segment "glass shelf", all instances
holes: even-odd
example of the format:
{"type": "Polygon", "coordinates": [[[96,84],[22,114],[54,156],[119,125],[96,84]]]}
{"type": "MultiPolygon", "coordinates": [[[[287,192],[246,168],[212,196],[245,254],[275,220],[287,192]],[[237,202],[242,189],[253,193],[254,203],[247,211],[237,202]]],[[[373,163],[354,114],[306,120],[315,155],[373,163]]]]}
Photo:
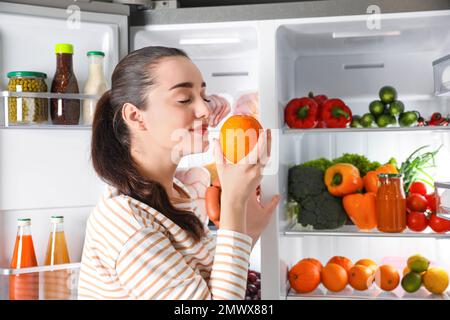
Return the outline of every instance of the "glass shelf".
{"type": "Polygon", "coordinates": [[[398,127],[376,128],[334,128],[312,129],[293,129],[284,127],[282,130],[283,134],[290,135],[316,134],[342,133],[364,133],[379,132],[383,133],[388,132],[394,132],[398,133],[405,132],[443,132],[450,131],[450,126],[418,126],[414,127],[398,127]]]}
{"type": "Polygon", "coordinates": [[[371,299],[390,300],[397,300],[401,299],[414,300],[450,300],[450,295],[448,291],[445,293],[440,295],[432,294],[423,287],[422,287],[417,291],[413,293],[408,293],[403,290],[400,285],[394,290],[390,292],[386,292],[380,289],[374,284],[368,290],[362,291],[355,290],[348,285],[345,289],[339,292],[334,292],[328,291],[321,283],[316,290],[312,292],[304,294],[297,294],[294,290],[290,289],[286,298],[288,300],[311,299],[325,299],[365,300],[371,299]]]}
{"type": "Polygon", "coordinates": [[[406,230],[401,233],[386,233],[380,232],[374,229],[373,231],[360,231],[356,226],[352,225],[346,225],[338,229],[332,230],[313,230],[302,227],[300,224],[296,224],[286,229],[286,230],[281,233],[282,236],[291,237],[314,236],[323,236],[358,237],[383,237],[412,238],[429,238],[446,239],[450,239],[450,233],[437,233],[432,230],[428,227],[422,232],[415,232],[408,230],[406,230]]]}
{"type": "MultiPolygon", "coordinates": [[[[31,123],[27,121],[22,123],[9,123],[8,104],[10,98],[38,99],[42,99],[87,100],[100,100],[100,95],[94,95],[66,93],[34,92],[22,92],[0,91],[0,97],[4,97],[0,100],[0,104],[2,104],[4,109],[0,117],[0,128],[5,129],[46,129],[90,130],[93,126],[82,124],[82,110],[80,110],[80,125],[53,125],[50,119],[39,123],[31,123]]],[[[48,115],[50,115],[50,110],[48,110],[48,115]]]]}
{"type": "Polygon", "coordinates": [[[72,263],[68,264],[62,264],[51,266],[42,266],[18,269],[0,268],[0,300],[76,300],[80,267],[80,263],[72,263]]]}

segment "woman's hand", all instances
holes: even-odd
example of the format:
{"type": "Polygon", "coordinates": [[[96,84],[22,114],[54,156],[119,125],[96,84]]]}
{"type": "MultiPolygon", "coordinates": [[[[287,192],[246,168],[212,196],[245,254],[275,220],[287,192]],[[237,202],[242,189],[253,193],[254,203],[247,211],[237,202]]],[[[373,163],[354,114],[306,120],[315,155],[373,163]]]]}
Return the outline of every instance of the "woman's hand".
{"type": "Polygon", "coordinates": [[[279,202],[281,196],[277,195],[273,196],[269,203],[264,205],[260,202],[258,198],[261,198],[261,195],[258,196],[256,189],[248,200],[246,210],[246,231],[248,235],[252,237],[253,241],[252,247],[257,241],[269,222],[275,209],[279,202]]]}
{"type": "Polygon", "coordinates": [[[231,107],[227,100],[217,95],[212,95],[207,98],[211,101],[208,103],[211,110],[212,111],[209,120],[209,126],[214,127],[215,127],[230,113],[231,109],[231,107]]]}
{"type": "MultiPolygon", "coordinates": [[[[236,164],[228,163],[223,154],[218,140],[214,139],[214,154],[216,161],[217,170],[222,189],[221,200],[221,208],[220,227],[236,231],[243,233],[247,233],[246,220],[247,203],[250,197],[255,191],[262,179],[262,171],[270,155],[271,136],[270,129],[260,134],[257,144],[248,155],[236,164]]],[[[256,233],[259,229],[252,231],[256,233]]]]}

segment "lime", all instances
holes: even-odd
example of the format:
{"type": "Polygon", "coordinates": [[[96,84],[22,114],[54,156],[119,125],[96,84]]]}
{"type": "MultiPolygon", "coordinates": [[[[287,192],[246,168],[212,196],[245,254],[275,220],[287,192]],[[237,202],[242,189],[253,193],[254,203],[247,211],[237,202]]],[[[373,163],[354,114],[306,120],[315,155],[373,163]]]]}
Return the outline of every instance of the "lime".
{"type": "Polygon", "coordinates": [[[423,283],[426,289],[432,293],[437,294],[442,294],[447,288],[449,284],[449,277],[445,269],[438,267],[431,267],[423,276],[423,283]]]}
{"type": "Polygon", "coordinates": [[[422,283],[422,279],[420,274],[415,272],[409,272],[402,278],[401,285],[403,289],[407,292],[411,293],[416,292],[420,288],[422,283]]]}
{"type": "Polygon", "coordinates": [[[369,110],[372,115],[377,116],[383,114],[385,108],[384,104],[380,101],[378,100],[374,100],[376,101],[372,101],[369,106],[369,110]]]}
{"type": "Polygon", "coordinates": [[[383,114],[378,117],[377,116],[376,122],[379,128],[380,127],[385,127],[391,124],[392,120],[390,115],[383,114]]]}
{"type": "Polygon", "coordinates": [[[413,111],[409,111],[400,114],[399,121],[400,126],[405,127],[413,126],[413,125],[417,123],[418,117],[417,113],[413,111]]]}
{"type": "Polygon", "coordinates": [[[380,100],[385,104],[389,104],[395,101],[397,97],[397,93],[396,89],[391,86],[385,86],[380,89],[379,94],[380,100]]]}
{"type": "Polygon", "coordinates": [[[352,123],[351,121],[350,127],[355,128],[361,127],[362,126],[360,120],[361,122],[361,117],[357,115],[354,115],[352,118],[352,123]]]}
{"type": "Polygon", "coordinates": [[[423,272],[428,270],[429,264],[429,260],[421,255],[419,253],[408,258],[407,265],[410,270],[419,273],[423,272]]]}
{"type": "Polygon", "coordinates": [[[404,105],[401,101],[397,100],[390,104],[388,108],[389,114],[393,116],[397,116],[402,113],[404,112],[404,105]]]}
{"type": "Polygon", "coordinates": [[[371,113],[367,113],[363,115],[360,121],[361,125],[366,128],[371,127],[375,121],[375,118],[371,113]]]}

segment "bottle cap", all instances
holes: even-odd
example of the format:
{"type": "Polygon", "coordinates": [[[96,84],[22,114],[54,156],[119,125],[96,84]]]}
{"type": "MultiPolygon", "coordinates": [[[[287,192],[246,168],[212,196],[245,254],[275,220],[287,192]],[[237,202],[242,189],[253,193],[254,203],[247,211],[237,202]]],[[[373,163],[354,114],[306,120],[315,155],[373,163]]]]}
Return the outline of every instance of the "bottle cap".
{"type": "Polygon", "coordinates": [[[105,53],[101,51],[88,51],[87,54],[87,56],[91,56],[94,55],[99,56],[103,56],[104,58],[105,54],[105,53]]]}
{"type": "Polygon", "coordinates": [[[377,177],[382,178],[400,178],[404,175],[401,174],[389,173],[382,173],[377,175],[379,176],[377,177]]]}
{"type": "Polygon", "coordinates": [[[55,47],[55,53],[62,53],[73,54],[74,50],[73,49],[73,45],[71,44],[56,44],[55,47]]]}
{"type": "Polygon", "coordinates": [[[63,223],[64,219],[64,217],[62,216],[51,216],[51,223],[63,223]]]}
{"type": "Polygon", "coordinates": [[[21,227],[26,226],[30,226],[31,224],[31,219],[29,218],[19,218],[17,221],[17,225],[21,227]]]}

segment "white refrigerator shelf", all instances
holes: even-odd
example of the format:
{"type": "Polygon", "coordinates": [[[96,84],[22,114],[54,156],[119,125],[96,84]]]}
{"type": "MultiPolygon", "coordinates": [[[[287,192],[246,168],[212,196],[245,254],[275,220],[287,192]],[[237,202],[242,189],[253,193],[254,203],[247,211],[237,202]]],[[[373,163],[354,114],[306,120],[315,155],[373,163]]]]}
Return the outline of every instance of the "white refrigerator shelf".
{"type": "Polygon", "coordinates": [[[400,285],[394,290],[390,292],[383,291],[374,284],[367,290],[363,291],[355,290],[348,285],[345,289],[339,292],[334,292],[328,291],[321,283],[318,288],[312,292],[303,294],[296,293],[294,290],[290,289],[286,297],[287,300],[313,299],[354,300],[368,300],[372,299],[389,300],[398,300],[402,299],[407,300],[450,300],[450,296],[448,291],[439,295],[430,293],[423,286],[417,291],[413,293],[408,293],[403,290],[400,285]]]}
{"type": "Polygon", "coordinates": [[[405,238],[427,238],[446,239],[450,239],[450,233],[436,233],[428,227],[422,232],[415,232],[408,230],[408,229],[400,233],[388,233],[380,232],[375,229],[372,231],[361,231],[354,225],[346,225],[338,229],[332,230],[314,230],[303,227],[299,224],[296,224],[291,226],[281,233],[282,236],[291,237],[316,236],[327,236],[350,237],[382,237],[405,238]]]}
{"type": "Polygon", "coordinates": [[[343,133],[353,133],[357,132],[362,133],[372,133],[376,132],[378,133],[391,132],[395,133],[410,132],[412,131],[417,132],[441,132],[450,131],[450,126],[414,126],[412,127],[392,127],[380,128],[376,127],[370,128],[328,128],[306,129],[299,129],[283,128],[283,134],[290,135],[316,134],[343,133]]]}

